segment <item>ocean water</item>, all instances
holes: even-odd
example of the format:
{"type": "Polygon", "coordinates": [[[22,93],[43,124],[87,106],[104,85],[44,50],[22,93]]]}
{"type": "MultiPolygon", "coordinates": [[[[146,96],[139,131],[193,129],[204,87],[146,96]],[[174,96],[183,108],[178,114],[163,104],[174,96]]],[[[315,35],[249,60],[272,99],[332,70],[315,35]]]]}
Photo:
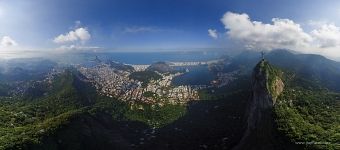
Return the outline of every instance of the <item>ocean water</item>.
{"type": "Polygon", "coordinates": [[[172,85],[178,86],[181,85],[209,85],[211,81],[215,79],[216,77],[216,75],[212,72],[209,70],[207,65],[202,65],[204,66],[196,66],[186,67],[182,67],[183,69],[187,69],[190,71],[182,75],[175,77],[172,82],[172,85]]]}
{"type": "Polygon", "coordinates": [[[34,57],[42,58],[51,59],[55,61],[65,63],[65,64],[70,63],[85,63],[95,59],[96,55],[100,60],[105,61],[114,61],[129,64],[151,64],[160,61],[177,61],[181,62],[186,61],[205,61],[215,59],[220,57],[226,53],[222,51],[198,51],[166,52],[81,52],[59,53],[55,52],[55,53],[50,52],[26,51],[20,52],[0,52],[0,59],[26,58],[36,58],[34,57]]]}
{"type": "Polygon", "coordinates": [[[193,52],[126,52],[94,53],[87,53],[77,54],[84,58],[84,61],[94,60],[96,55],[100,60],[105,61],[109,60],[129,64],[151,64],[160,61],[181,61],[179,62],[188,61],[205,61],[219,58],[222,54],[224,52],[218,52],[212,51],[210,52],[197,51],[193,52]]]}

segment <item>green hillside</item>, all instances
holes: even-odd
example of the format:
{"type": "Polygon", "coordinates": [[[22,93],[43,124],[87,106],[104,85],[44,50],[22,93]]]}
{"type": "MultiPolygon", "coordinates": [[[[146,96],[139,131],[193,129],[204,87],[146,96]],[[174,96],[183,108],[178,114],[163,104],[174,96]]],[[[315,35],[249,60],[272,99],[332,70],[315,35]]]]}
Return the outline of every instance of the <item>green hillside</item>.
{"type": "Polygon", "coordinates": [[[340,129],[340,93],[332,92],[325,88],[319,88],[318,83],[299,79],[292,77],[294,78],[286,78],[286,82],[288,85],[283,92],[278,98],[275,108],[276,119],[278,130],[282,133],[291,141],[296,144],[304,145],[308,149],[339,149],[340,129]],[[297,82],[296,79],[300,82],[305,81],[303,86],[299,86],[294,83],[289,84],[290,82],[297,82]]]}
{"type": "MultiPolygon", "coordinates": [[[[184,106],[171,105],[167,105],[163,107],[152,107],[144,104],[140,104],[135,108],[131,108],[127,103],[117,100],[97,95],[95,90],[91,85],[80,80],[82,78],[74,69],[68,69],[62,74],[56,77],[53,82],[50,95],[29,100],[18,97],[1,97],[0,102],[0,149],[28,149],[48,146],[50,144],[46,143],[46,139],[60,132],[63,133],[64,128],[70,125],[69,124],[82,118],[90,118],[93,124],[99,118],[98,114],[105,114],[112,117],[105,118],[114,121],[138,121],[150,127],[160,127],[175,120],[186,112],[184,106]]],[[[75,140],[73,144],[78,143],[75,140]]]]}

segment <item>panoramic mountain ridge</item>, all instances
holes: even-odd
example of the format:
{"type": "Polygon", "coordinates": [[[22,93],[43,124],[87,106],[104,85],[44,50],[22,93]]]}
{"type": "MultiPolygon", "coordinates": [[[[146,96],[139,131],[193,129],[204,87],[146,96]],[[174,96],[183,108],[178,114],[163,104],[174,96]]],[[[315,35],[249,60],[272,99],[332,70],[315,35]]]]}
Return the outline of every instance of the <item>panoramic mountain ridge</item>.
{"type": "MultiPolygon", "coordinates": [[[[140,71],[132,70],[130,66],[120,67],[121,64],[103,63],[94,66],[78,65],[67,67],[56,67],[34,77],[18,79],[3,85],[1,91],[5,92],[0,98],[0,106],[4,111],[0,112],[2,122],[0,130],[0,136],[6,137],[0,140],[0,149],[133,149],[252,149],[336,149],[338,140],[339,104],[340,94],[310,77],[305,73],[295,70],[299,65],[316,74],[323,68],[308,66],[304,55],[291,53],[287,51],[279,51],[266,54],[266,59],[260,60],[258,53],[244,53],[225,61],[204,65],[197,65],[215,76],[204,85],[188,85],[183,82],[184,86],[170,85],[175,74],[180,75],[186,75],[196,70],[189,70],[189,72],[161,73],[157,71],[140,71]],[[192,100],[185,89],[194,89],[197,99],[192,100]],[[112,91],[128,95],[124,98],[120,95],[106,95],[112,91]],[[280,59],[289,60],[297,59],[294,65],[280,59]],[[307,141],[324,143],[309,145],[303,143],[307,141]],[[173,93],[165,93],[160,91],[167,91],[172,88],[173,93]],[[177,103],[169,102],[172,97],[177,103]],[[23,88],[15,88],[16,84],[23,88]],[[239,61],[234,58],[239,58],[244,61],[239,61]],[[130,92],[136,89],[141,91],[130,92]],[[146,101],[152,99],[157,101],[146,101]]],[[[323,57],[310,56],[323,60],[325,74],[336,77],[338,73],[326,68],[337,68],[334,62],[323,57]]],[[[207,78],[204,72],[199,72],[194,73],[196,77],[207,78]]]]}
{"type": "Polygon", "coordinates": [[[279,0],[275,1],[265,0],[212,0],[96,0],[0,0],[0,150],[303,150],[340,150],[340,39],[339,0],[279,0]]]}

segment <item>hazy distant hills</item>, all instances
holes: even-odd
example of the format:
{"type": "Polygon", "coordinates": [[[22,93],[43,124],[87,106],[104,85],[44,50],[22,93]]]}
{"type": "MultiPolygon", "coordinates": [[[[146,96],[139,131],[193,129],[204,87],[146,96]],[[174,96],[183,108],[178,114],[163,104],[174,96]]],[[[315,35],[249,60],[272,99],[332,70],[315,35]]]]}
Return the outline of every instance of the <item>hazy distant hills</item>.
{"type": "Polygon", "coordinates": [[[19,93],[14,93],[11,91],[18,88],[21,94],[31,95],[43,95],[46,88],[42,82],[36,82],[39,80],[43,80],[50,71],[57,66],[56,62],[47,59],[39,58],[26,58],[24,59],[12,59],[7,61],[3,61],[0,65],[0,96],[17,95],[19,93]]]}
{"type": "MultiPolygon", "coordinates": [[[[286,50],[275,50],[270,52],[265,55],[265,59],[275,66],[279,67],[284,70],[288,72],[294,72],[298,76],[304,79],[310,80],[328,88],[332,90],[340,91],[340,74],[340,62],[338,62],[331,60],[319,55],[309,54],[294,54],[286,50]]],[[[261,56],[259,52],[250,51],[246,51],[232,59],[231,64],[225,67],[225,71],[229,71],[241,68],[247,73],[250,73],[255,64],[260,60],[261,56]]]]}
{"type": "Polygon", "coordinates": [[[12,59],[7,61],[2,64],[0,64],[0,81],[7,82],[14,81],[33,80],[42,79],[50,70],[56,66],[57,66],[57,63],[53,61],[47,59],[39,58],[25,58],[23,59],[12,59]]]}

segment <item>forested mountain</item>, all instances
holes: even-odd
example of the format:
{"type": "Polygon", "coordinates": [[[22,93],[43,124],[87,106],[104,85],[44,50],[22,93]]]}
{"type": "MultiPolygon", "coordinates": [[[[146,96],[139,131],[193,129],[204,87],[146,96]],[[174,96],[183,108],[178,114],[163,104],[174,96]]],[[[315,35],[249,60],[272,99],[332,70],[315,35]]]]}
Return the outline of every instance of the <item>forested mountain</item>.
{"type": "MultiPolygon", "coordinates": [[[[34,70],[34,76],[13,78],[9,80],[2,78],[0,86],[0,149],[125,149],[289,149],[339,149],[340,130],[339,125],[340,104],[339,79],[340,67],[339,63],[317,55],[296,54],[283,50],[278,50],[266,54],[264,60],[259,59],[260,54],[253,52],[245,52],[233,57],[229,57],[223,61],[205,67],[214,68],[212,72],[232,77],[224,87],[212,86],[198,90],[200,99],[191,101],[185,104],[168,103],[168,102],[152,104],[132,101],[123,101],[116,97],[111,97],[101,94],[93,83],[74,67],[66,67],[61,69],[56,73],[52,73],[56,64],[39,66],[39,69],[18,68],[14,64],[7,72],[3,70],[3,76],[18,75],[34,70]],[[16,90],[20,87],[24,90],[16,90]]],[[[141,81],[144,76],[137,72],[130,74],[141,81]]],[[[163,78],[160,74],[148,69],[148,73],[157,75],[157,79],[163,78]]],[[[133,71],[132,67],[123,67],[129,71],[133,71]]],[[[112,68],[117,69],[117,64],[111,65],[112,68]]]]}

